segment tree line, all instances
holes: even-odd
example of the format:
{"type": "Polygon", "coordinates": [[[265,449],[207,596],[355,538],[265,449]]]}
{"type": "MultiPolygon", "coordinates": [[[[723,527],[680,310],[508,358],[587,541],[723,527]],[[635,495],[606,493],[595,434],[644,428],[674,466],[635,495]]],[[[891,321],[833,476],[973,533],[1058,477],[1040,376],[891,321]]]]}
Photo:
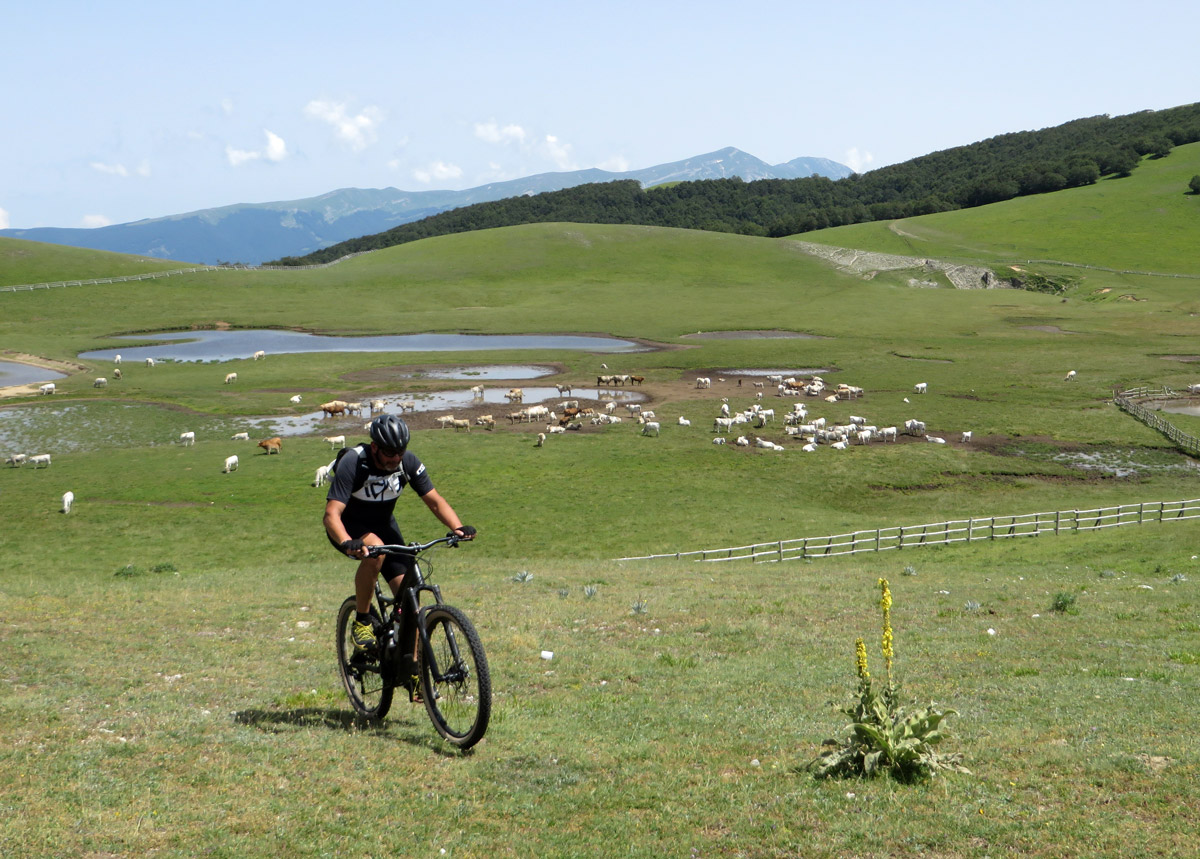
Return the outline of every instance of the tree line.
{"type": "Polygon", "coordinates": [[[369,251],[440,235],[530,223],[561,222],[663,226],[767,237],[782,237],[834,226],[880,220],[888,220],[984,205],[1018,197],[1092,184],[1104,177],[1127,177],[1145,157],[1166,157],[1174,146],[1200,141],[1200,107],[1199,103],[1160,111],[1147,111],[1116,117],[1105,115],[1079,119],[1052,128],[1006,134],[838,180],[817,176],[802,179],[745,181],[738,178],[684,182],[644,188],[634,179],[588,184],[551,192],[470,205],[434,215],[383,232],[345,241],[302,257],[285,257],[269,265],[307,265],[328,262],[351,253],[369,251]]]}

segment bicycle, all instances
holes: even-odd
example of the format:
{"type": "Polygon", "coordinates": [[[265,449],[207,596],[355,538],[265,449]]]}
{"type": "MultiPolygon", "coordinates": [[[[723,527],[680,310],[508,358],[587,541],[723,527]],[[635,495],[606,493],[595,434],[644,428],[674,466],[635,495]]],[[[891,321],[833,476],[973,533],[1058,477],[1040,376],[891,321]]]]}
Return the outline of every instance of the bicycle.
{"type": "Polygon", "coordinates": [[[387,716],[396,688],[405,688],[412,703],[423,703],[436,731],[452,744],[465,751],[480,741],[487,728],[491,712],[491,679],[482,643],[472,623],[461,610],[444,603],[438,586],[427,581],[433,569],[428,560],[420,560],[421,555],[441,543],[455,548],[462,539],[453,533],[427,543],[395,544],[367,547],[370,556],[384,554],[407,555],[414,562],[397,597],[385,596],[377,580],[371,614],[377,640],[375,649],[357,653],[350,633],[356,616],[355,596],[348,597],[339,608],[336,626],[336,646],[339,672],[354,710],[366,719],[377,720],[387,716]],[[421,597],[430,594],[432,602],[422,607],[421,597]]]}

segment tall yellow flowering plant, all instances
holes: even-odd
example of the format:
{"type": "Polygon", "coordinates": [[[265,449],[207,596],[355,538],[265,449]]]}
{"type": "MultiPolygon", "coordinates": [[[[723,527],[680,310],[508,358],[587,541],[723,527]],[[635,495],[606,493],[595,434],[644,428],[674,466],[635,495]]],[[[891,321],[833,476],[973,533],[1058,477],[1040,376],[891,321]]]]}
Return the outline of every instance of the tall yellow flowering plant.
{"type": "Polygon", "coordinates": [[[892,597],[888,581],[882,577],[878,581],[882,619],[881,650],[885,668],[885,677],[881,689],[877,689],[868,670],[866,647],[863,638],[856,639],[855,652],[858,693],[850,704],[838,709],[851,719],[845,740],[825,740],[826,749],[809,766],[818,777],[878,775],[886,772],[901,781],[913,781],[934,775],[940,771],[970,772],[960,764],[960,754],[941,755],[933,748],[946,737],[939,727],[945,716],[956,714],[953,710],[940,711],[932,705],[908,712],[900,705],[897,687],[893,677],[894,637],[891,620],[892,597]]]}

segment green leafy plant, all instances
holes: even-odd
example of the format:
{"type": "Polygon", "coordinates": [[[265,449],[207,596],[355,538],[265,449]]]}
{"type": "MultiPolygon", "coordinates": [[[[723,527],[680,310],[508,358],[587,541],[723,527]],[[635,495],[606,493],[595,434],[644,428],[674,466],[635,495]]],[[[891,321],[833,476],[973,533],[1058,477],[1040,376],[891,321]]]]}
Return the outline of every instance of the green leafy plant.
{"type": "Polygon", "coordinates": [[[881,590],[882,634],[881,647],[887,679],[878,688],[869,674],[865,644],[862,638],[856,639],[856,670],[859,680],[858,692],[849,705],[838,709],[852,720],[847,727],[848,736],[842,740],[831,739],[822,744],[829,747],[808,765],[817,777],[849,777],[890,775],[898,781],[909,782],[925,779],[944,771],[970,773],[961,763],[961,754],[941,754],[934,748],[947,736],[941,729],[941,723],[947,716],[957,714],[954,710],[940,710],[932,704],[910,710],[901,705],[897,685],[893,677],[894,639],[890,614],[892,599],[888,582],[882,578],[878,581],[881,590]]]}
{"type": "Polygon", "coordinates": [[[592,598],[596,596],[598,592],[599,586],[594,584],[584,585],[584,594],[586,598],[592,598]]]}
{"type": "Polygon", "coordinates": [[[527,583],[533,579],[534,575],[527,570],[522,570],[511,577],[510,580],[515,583],[527,583]]]}
{"type": "Polygon", "coordinates": [[[637,615],[645,614],[648,610],[648,605],[646,601],[641,598],[631,605],[631,613],[637,615]]]}
{"type": "Polygon", "coordinates": [[[1051,610],[1058,613],[1073,613],[1075,609],[1076,596],[1068,592],[1059,592],[1054,597],[1051,604],[1051,610]]]}

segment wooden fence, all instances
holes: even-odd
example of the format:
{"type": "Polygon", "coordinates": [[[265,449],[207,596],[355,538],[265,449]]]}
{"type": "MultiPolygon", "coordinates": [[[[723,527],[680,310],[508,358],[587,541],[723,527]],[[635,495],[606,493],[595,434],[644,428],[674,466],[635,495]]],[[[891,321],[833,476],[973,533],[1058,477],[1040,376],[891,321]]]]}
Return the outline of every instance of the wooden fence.
{"type": "Polygon", "coordinates": [[[1116,405],[1149,426],[1161,432],[1182,449],[1191,455],[1200,455],[1200,438],[1184,432],[1163,418],[1160,413],[1143,405],[1144,401],[1156,401],[1180,399],[1186,399],[1187,395],[1181,394],[1164,386],[1159,389],[1143,387],[1115,393],[1113,401],[1116,405]]]}
{"type": "Polygon", "coordinates": [[[945,522],[865,530],[824,537],[812,537],[753,544],[743,546],[620,558],[615,560],[691,559],[704,562],[721,562],[743,560],[766,562],[801,560],[939,545],[1073,532],[1084,532],[1151,522],[1169,522],[1200,518],[1200,498],[1177,501],[1142,502],[1109,507],[951,520],[945,522]]]}
{"type": "Polygon", "coordinates": [[[202,272],[227,271],[298,271],[330,267],[367,251],[349,254],[327,263],[301,266],[255,266],[239,264],[212,266],[202,266],[134,275],[28,284],[0,286],[0,292],[14,292],[65,287],[149,280],[202,272]]]}

